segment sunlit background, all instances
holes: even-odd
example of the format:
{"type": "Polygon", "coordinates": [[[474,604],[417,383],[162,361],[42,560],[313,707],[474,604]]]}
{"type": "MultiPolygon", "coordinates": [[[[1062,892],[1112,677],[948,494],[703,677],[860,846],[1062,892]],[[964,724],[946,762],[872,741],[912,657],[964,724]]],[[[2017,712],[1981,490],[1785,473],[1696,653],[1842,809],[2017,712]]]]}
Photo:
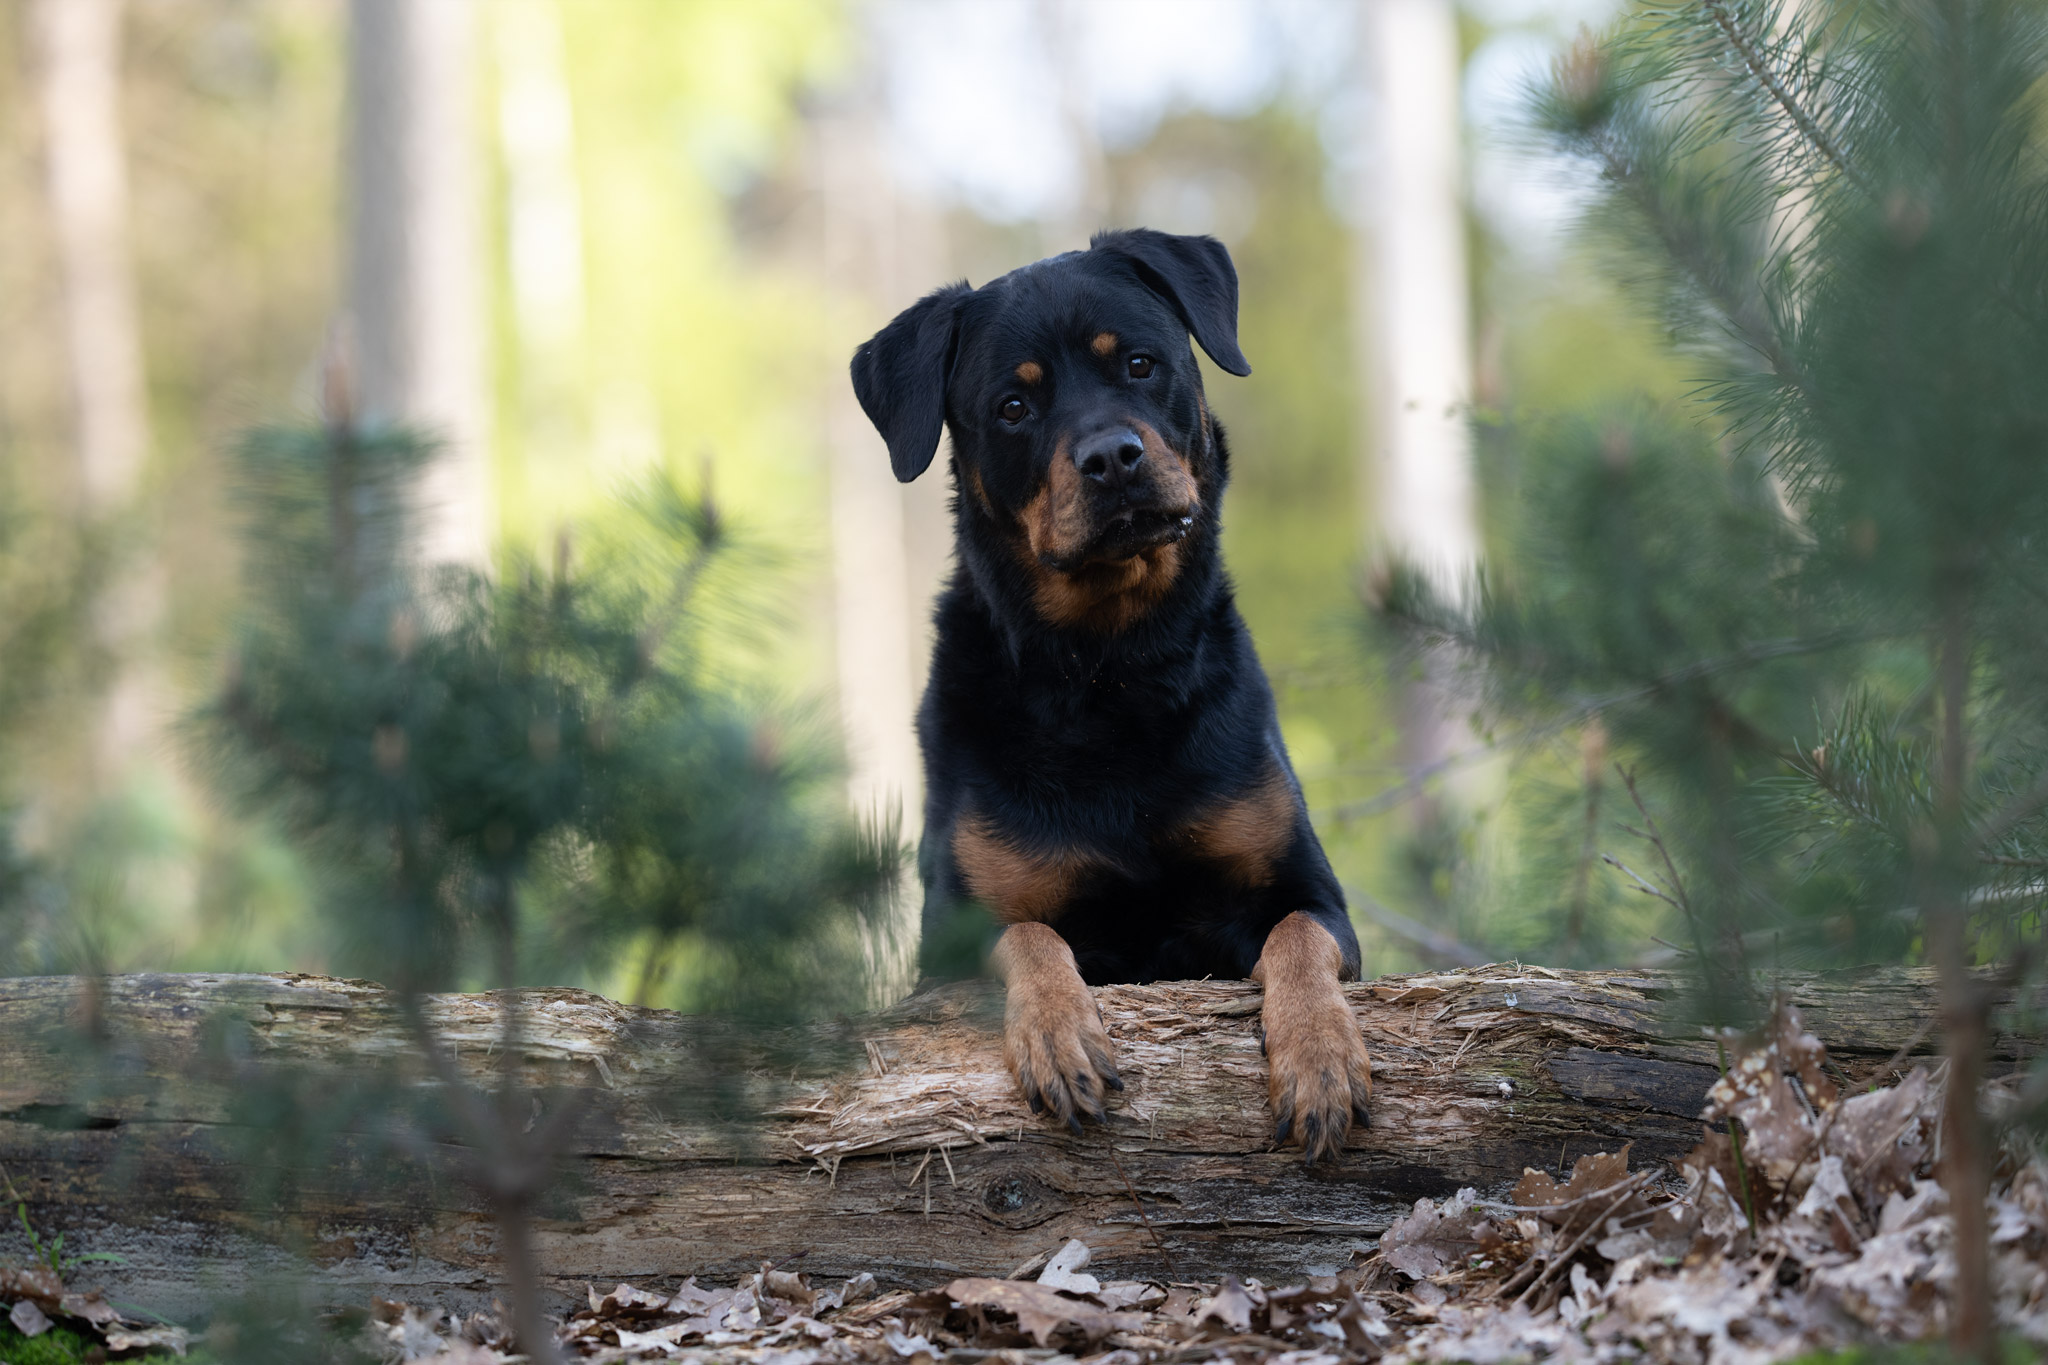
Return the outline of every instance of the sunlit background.
{"type": "Polygon", "coordinates": [[[623,483],[659,465],[714,494],[766,554],[773,619],[721,645],[720,670],[845,738],[847,799],[860,811],[900,810],[912,839],[921,795],[911,721],[927,657],[927,608],[950,558],[945,466],[900,488],[844,377],[850,350],[923,292],[960,277],[977,284],[1115,224],[1218,235],[1238,262],[1250,379],[1207,373],[1236,454],[1225,547],[1317,825],[1351,897],[1372,971],[1517,955],[1632,962],[1655,950],[1647,918],[1609,886],[1526,879],[1504,830],[1603,764],[1599,727],[1506,744],[1373,645],[1359,600],[1380,553],[1397,549],[1455,582],[1513,509],[1513,447],[1488,435],[1523,415],[1685,387],[1653,324],[1628,309],[1574,231],[1586,183],[1522,132],[1525,91],[1608,0],[264,0],[10,0],[0,10],[0,592],[0,649],[41,650],[26,603],[80,583],[82,637],[42,694],[0,685],[10,884],[112,968],[316,970],[334,966],[299,867],[273,831],[225,813],[194,772],[180,717],[220,682],[239,573],[227,451],[249,426],[316,412],[323,378],[345,365],[367,414],[443,434],[428,545],[436,556],[487,563],[510,548],[573,556],[623,483]]]}

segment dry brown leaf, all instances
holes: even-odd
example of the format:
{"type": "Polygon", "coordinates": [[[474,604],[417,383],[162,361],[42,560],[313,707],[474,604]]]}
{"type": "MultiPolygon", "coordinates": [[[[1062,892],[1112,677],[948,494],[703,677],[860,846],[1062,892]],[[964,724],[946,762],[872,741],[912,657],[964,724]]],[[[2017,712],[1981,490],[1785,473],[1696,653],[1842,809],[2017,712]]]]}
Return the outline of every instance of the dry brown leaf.
{"type": "Polygon", "coordinates": [[[1893,1192],[1905,1190],[1929,1158],[1930,1112],[1935,1102],[1926,1069],[1917,1067],[1896,1086],[1852,1097],[1843,1102],[1826,1135],[1826,1149],[1840,1156],[1850,1186],[1863,1209],[1874,1213],[1893,1192]]]}
{"type": "Polygon", "coordinates": [[[1069,1239],[1053,1256],[1036,1278],[1037,1283],[1056,1290],[1081,1294],[1094,1294],[1102,1287],[1098,1277],[1080,1273],[1091,1260],[1091,1249],[1079,1239],[1069,1239]]]}
{"type": "Polygon", "coordinates": [[[0,1265],[0,1299],[30,1299],[46,1310],[54,1310],[65,1295],[65,1290],[61,1279],[55,1272],[43,1267],[17,1267],[0,1265]]]}
{"type": "Polygon", "coordinates": [[[1157,1284],[1143,1281],[1110,1281],[1102,1284],[1091,1296],[1110,1311],[1120,1311],[1134,1308],[1150,1309],[1167,1301],[1167,1291],[1157,1284]]]}
{"type": "Polygon", "coordinates": [[[815,1301],[818,1295],[810,1287],[807,1277],[799,1273],[772,1270],[764,1266],[762,1273],[763,1287],[768,1295],[808,1309],[815,1301]]]}
{"type": "MultiPolygon", "coordinates": [[[[1634,1255],[1647,1255],[1664,1262],[1674,1262],[1684,1257],[1692,1248],[1702,1220],[1699,1211],[1690,1205],[1677,1203],[1639,1212],[1624,1219],[1608,1219],[1607,1235],[1593,1245],[1597,1253],[1606,1260],[1618,1262],[1634,1255]]],[[[1581,1268],[1574,1264],[1575,1278],[1581,1268]]]]}
{"type": "Polygon", "coordinates": [[[602,1319],[621,1318],[647,1318],[674,1312],[669,1306],[670,1296],[644,1291],[623,1283],[601,1298],[593,1286],[586,1286],[591,1313],[602,1319]]]}
{"type": "Polygon", "coordinates": [[[1234,1277],[1227,1277],[1218,1292],[1203,1303],[1197,1311],[1194,1320],[1197,1326],[1212,1320],[1219,1322],[1236,1332],[1242,1333],[1250,1330],[1253,1310],[1258,1304],[1243,1284],[1234,1277]]]}
{"type": "Polygon", "coordinates": [[[190,1341],[189,1333],[184,1328],[172,1325],[138,1326],[125,1324],[108,1329],[104,1338],[107,1350],[116,1352],[120,1351],[153,1349],[168,1350],[180,1357],[186,1356],[190,1341]]]}
{"type": "Polygon", "coordinates": [[[1056,1338],[1077,1345],[1091,1344],[1118,1330],[1139,1330],[1143,1320],[1136,1315],[1114,1314],[1089,1302],[1068,1298],[1052,1289],[1035,1283],[981,1278],[952,1280],[943,1290],[944,1298],[967,1308],[1000,1312],[1016,1317],[1019,1329],[1043,1347],[1051,1347],[1056,1338]]]}
{"type": "Polygon", "coordinates": [[[1561,1236],[1574,1236],[1597,1218],[1625,1216],[1641,1207],[1640,1197],[1632,1195],[1618,1203],[1600,1197],[1604,1192],[1623,1184],[1628,1178],[1628,1143],[1616,1153],[1593,1153],[1575,1160],[1569,1180],[1561,1184],[1547,1173],[1528,1167],[1510,1195],[1513,1203],[1557,1225],[1561,1236]]]}
{"type": "Polygon", "coordinates": [[[24,1298],[15,1302],[9,1314],[9,1322],[25,1338],[35,1338],[50,1330],[53,1325],[50,1318],[33,1299],[24,1298]]]}
{"type": "Polygon", "coordinates": [[[1380,1240],[1380,1249],[1387,1263],[1411,1279],[1420,1280],[1464,1264],[1479,1249],[1491,1221],[1474,1207],[1475,1191],[1467,1187],[1439,1208],[1431,1199],[1418,1199],[1409,1215],[1394,1222],[1380,1240]]]}
{"type": "Polygon", "coordinates": [[[86,1294],[67,1292],[60,1298],[57,1309],[59,1314],[87,1322],[97,1331],[103,1332],[107,1327],[121,1323],[121,1314],[109,1304],[99,1291],[86,1294]]]}
{"type": "Polygon", "coordinates": [[[1708,1090],[1708,1103],[1701,1117],[1711,1122],[1733,1118],[1743,1124],[1743,1161],[1777,1189],[1786,1187],[1814,1152],[1819,1129],[1815,1116],[1834,1108],[1839,1091],[1823,1070],[1825,1047],[1805,1028],[1796,1008],[1781,999],[1761,1032],[1738,1039],[1731,1050],[1727,1072],[1708,1090]],[[1801,1089],[1797,1093],[1788,1077],[1796,1079],[1801,1089]]]}

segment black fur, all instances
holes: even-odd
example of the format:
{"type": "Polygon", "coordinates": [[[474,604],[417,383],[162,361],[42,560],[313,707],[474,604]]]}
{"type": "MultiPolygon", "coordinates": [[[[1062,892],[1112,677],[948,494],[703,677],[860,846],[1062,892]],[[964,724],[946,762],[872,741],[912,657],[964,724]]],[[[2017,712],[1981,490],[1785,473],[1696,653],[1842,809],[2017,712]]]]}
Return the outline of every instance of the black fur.
{"type": "Polygon", "coordinates": [[[933,668],[918,719],[927,783],[920,867],[925,887],[924,964],[938,976],[976,972],[1001,925],[974,902],[952,844],[961,821],[976,817],[1026,857],[1086,856],[1090,866],[1055,912],[1042,915],[1072,947],[1090,984],[1249,974],[1272,927],[1292,911],[1310,912],[1339,942],[1346,978],[1356,977],[1360,954],[1339,887],[1311,826],[1281,740],[1271,693],[1218,556],[1219,509],[1230,462],[1222,431],[1208,413],[1189,335],[1227,372],[1250,373],[1236,340],[1237,277],[1226,250],[1214,240],[1139,230],[1098,235],[1090,249],[1044,260],[972,290],[960,283],[922,299],[856,352],[853,384],[906,482],[931,463],[942,419],[951,436],[958,565],[937,603],[933,668]],[[1191,470],[1200,501],[1185,528],[1143,477],[1121,487],[1081,476],[1089,524],[1103,529],[1082,551],[1064,558],[1029,553],[1023,518],[1050,480],[1052,464],[1147,425],[1191,470]],[[1171,546],[1178,567],[1163,595],[1118,629],[1055,622],[1041,609],[1048,576],[1076,566],[1109,564],[1133,546],[1171,546]],[[1189,842],[1188,827],[1267,780],[1285,781],[1293,823],[1263,885],[1237,884],[1189,842]],[[1028,414],[1013,426],[998,411],[1010,397],[1025,401],[1028,414]],[[1036,385],[1021,383],[1017,367],[1030,361],[1044,376],[1036,385]],[[1150,377],[1133,377],[1132,357],[1151,357],[1150,377]],[[1090,346],[1103,332],[1117,338],[1113,355],[1090,346]]]}

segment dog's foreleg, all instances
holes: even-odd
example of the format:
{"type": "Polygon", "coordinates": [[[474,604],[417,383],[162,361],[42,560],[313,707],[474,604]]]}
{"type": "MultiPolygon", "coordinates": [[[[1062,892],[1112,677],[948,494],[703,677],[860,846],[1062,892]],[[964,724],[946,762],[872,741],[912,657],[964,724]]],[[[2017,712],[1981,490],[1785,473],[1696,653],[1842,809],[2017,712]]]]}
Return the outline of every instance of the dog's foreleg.
{"type": "Polygon", "coordinates": [[[1048,1113],[1079,1133],[1083,1115],[1106,1123],[1105,1090],[1124,1088],[1113,1063],[1113,1051],[1095,1000],[1079,974],[1071,948],[1054,929],[1040,922],[1012,923],[1000,936],[990,961],[1007,988],[1004,1057],[1034,1113],[1048,1113]]]}
{"type": "Polygon", "coordinates": [[[1354,1121],[1368,1126],[1371,1085],[1369,1053],[1339,984],[1344,955],[1334,936],[1311,915],[1297,911],[1285,917],[1269,933],[1252,977],[1264,987],[1263,1023],[1276,1142],[1298,1139],[1309,1162],[1339,1153],[1354,1121]]]}

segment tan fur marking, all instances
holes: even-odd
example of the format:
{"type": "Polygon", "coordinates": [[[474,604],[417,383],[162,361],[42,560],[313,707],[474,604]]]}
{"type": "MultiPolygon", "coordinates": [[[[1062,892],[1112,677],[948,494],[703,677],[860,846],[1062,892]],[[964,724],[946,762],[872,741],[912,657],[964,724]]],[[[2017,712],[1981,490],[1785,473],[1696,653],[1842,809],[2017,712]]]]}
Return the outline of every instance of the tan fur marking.
{"type": "Polygon", "coordinates": [[[1201,501],[1199,486],[1186,455],[1168,445],[1162,436],[1150,425],[1141,422],[1133,424],[1143,443],[1147,461],[1153,463],[1152,480],[1159,501],[1168,506],[1181,505],[1192,511],[1198,509],[1201,501]]]}
{"type": "Polygon", "coordinates": [[[1027,385],[1035,385],[1041,382],[1043,375],[1043,368],[1035,361],[1024,361],[1017,366],[1014,373],[1021,382],[1027,385]]]}
{"type": "Polygon", "coordinates": [[[1079,553],[1086,545],[1093,528],[1088,525],[1083,478],[1074,463],[1067,440],[1062,438],[1054,451],[1046,485],[1023,509],[1022,517],[1030,554],[1037,559],[1066,560],[1079,553]]]}
{"type": "Polygon", "coordinates": [[[966,469],[967,481],[976,500],[984,510],[992,516],[995,516],[995,506],[986,491],[978,471],[970,467],[966,469]]]}
{"type": "Polygon", "coordinates": [[[1145,614],[1164,597],[1179,574],[1181,545],[1170,544],[1145,551],[1130,560],[1084,565],[1071,573],[1063,573],[1035,561],[1028,565],[1034,577],[1034,603],[1042,617],[1053,624],[1087,628],[1107,635],[1122,631],[1145,614]]]}
{"type": "Polygon", "coordinates": [[[1364,1113],[1371,1094],[1370,1055],[1339,983],[1343,954],[1332,934],[1310,915],[1295,911],[1271,929],[1252,977],[1265,988],[1262,1017],[1269,1071],[1269,1100],[1276,1120],[1303,1146],[1310,1161],[1335,1154],[1343,1148],[1357,1114],[1364,1113]]]}
{"type": "Polygon", "coordinates": [[[1099,357],[1107,357],[1115,351],[1119,343],[1119,339],[1116,333],[1105,331],[1097,334],[1092,340],[1091,345],[1092,352],[1099,357]]]}
{"type": "Polygon", "coordinates": [[[1044,922],[1057,918],[1092,861],[1082,854],[1068,853],[1048,858],[1023,852],[1001,836],[980,816],[968,816],[958,824],[951,839],[952,852],[970,891],[1003,923],[1044,922]]]}
{"type": "MultiPolygon", "coordinates": [[[[1045,561],[1069,561],[1086,546],[1095,530],[1087,516],[1084,480],[1072,460],[1068,444],[1063,440],[1055,450],[1046,486],[1022,509],[1025,543],[1020,548],[1022,561],[1033,580],[1035,606],[1048,622],[1113,634],[1127,628],[1167,595],[1182,568],[1182,547],[1179,542],[1153,547],[1129,559],[1083,564],[1062,572],[1045,561]]],[[[1147,453],[1155,502],[1193,514],[1200,509],[1200,491],[1186,456],[1170,447],[1150,425],[1135,423],[1147,453]]]]}
{"type": "Polygon", "coordinates": [[[1187,827],[1186,835],[1198,856],[1220,862],[1231,881],[1247,887],[1263,886],[1272,880],[1274,865],[1287,851],[1294,838],[1297,810],[1294,789],[1277,764],[1263,781],[1249,791],[1208,812],[1187,827]]]}

